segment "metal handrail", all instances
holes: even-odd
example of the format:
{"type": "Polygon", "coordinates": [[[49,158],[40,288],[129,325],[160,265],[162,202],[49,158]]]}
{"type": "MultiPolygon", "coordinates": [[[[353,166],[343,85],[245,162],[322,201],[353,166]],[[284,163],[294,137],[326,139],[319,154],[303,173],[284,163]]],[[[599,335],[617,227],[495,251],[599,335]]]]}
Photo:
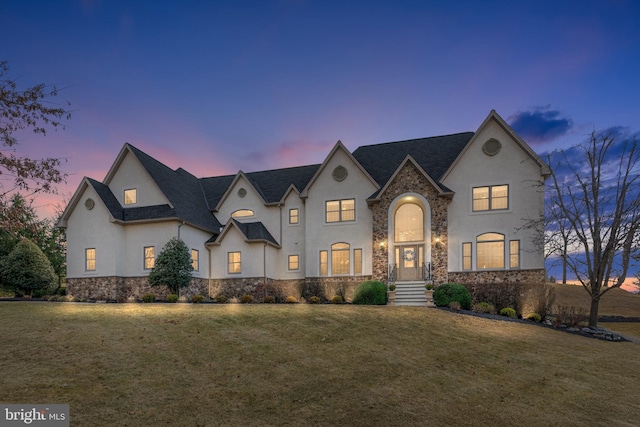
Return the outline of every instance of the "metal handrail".
{"type": "Polygon", "coordinates": [[[388,283],[390,284],[395,283],[397,276],[397,265],[395,264],[389,264],[388,269],[388,283]]]}
{"type": "Polygon", "coordinates": [[[430,262],[424,262],[423,265],[423,279],[426,281],[424,282],[432,280],[432,267],[430,262]]]}

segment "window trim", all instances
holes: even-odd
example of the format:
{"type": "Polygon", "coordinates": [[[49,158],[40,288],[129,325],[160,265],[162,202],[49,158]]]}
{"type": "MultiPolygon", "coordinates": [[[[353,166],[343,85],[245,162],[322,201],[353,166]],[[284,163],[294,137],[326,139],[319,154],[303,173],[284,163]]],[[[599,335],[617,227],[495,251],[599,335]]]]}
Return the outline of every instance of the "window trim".
{"type": "Polygon", "coordinates": [[[227,252],[227,273],[230,274],[241,274],[242,272],[242,258],[241,251],[229,251],[231,252],[227,252]],[[231,256],[234,254],[238,254],[238,261],[232,261],[231,256]],[[238,271],[232,271],[232,266],[236,266],[235,265],[239,266],[238,271]]]}
{"type": "Polygon", "coordinates": [[[137,188],[127,188],[129,189],[124,189],[123,194],[123,205],[127,206],[131,205],[135,205],[138,203],[137,200],[137,188]],[[135,201],[127,203],[127,193],[132,191],[135,199],[135,201]]]}
{"type": "Polygon", "coordinates": [[[288,255],[287,262],[287,270],[290,271],[300,271],[300,258],[299,254],[290,254],[292,255],[288,255]],[[292,261],[294,257],[296,266],[295,268],[292,268],[292,261]]]}
{"type": "Polygon", "coordinates": [[[255,210],[243,208],[242,209],[238,209],[232,212],[230,216],[234,219],[256,218],[255,210]],[[239,213],[246,213],[248,214],[240,215],[236,215],[239,213]]]}
{"type": "Polygon", "coordinates": [[[96,252],[96,248],[85,248],[85,271],[88,272],[95,272],[97,267],[96,264],[97,259],[96,252]],[[93,261],[93,268],[89,268],[89,261],[93,261]],[[94,258],[89,258],[89,254],[91,250],[94,258]]]}
{"type": "Polygon", "coordinates": [[[509,269],[519,269],[521,268],[520,245],[520,240],[515,239],[517,240],[509,240],[509,269]],[[515,252],[515,254],[512,250],[512,244],[516,244],[517,248],[515,252]],[[513,259],[515,257],[516,261],[516,265],[514,267],[513,263],[513,259]]]}
{"type": "Polygon", "coordinates": [[[471,242],[463,242],[462,245],[462,270],[465,271],[472,271],[473,269],[473,243],[471,242]],[[468,248],[468,255],[465,254],[465,248],[468,248]],[[467,265],[465,261],[469,260],[467,265]],[[465,266],[468,265],[468,267],[465,266]]]}
{"type": "Polygon", "coordinates": [[[471,192],[471,211],[474,213],[497,212],[502,212],[510,210],[510,184],[494,184],[492,185],[488,185],[476,186],[472,187],[471,192]],[[502,208],[493,208],[493,201],[494,200],[493,193],[493,189],[496,187],[506,187],[507,191],[506,198],[506,207],[502,208]],[[474,196],[474,191],[478,189],[487,189],[488,195],[487,199],[488,201],[488,209],[476,209],[475,204],[476,200],[485,200],[481,198],[476,199],[474,196]]]}
{"type": "Polygon", "coordinates": [[[288,216],[289,221],[289,225],[299,225],[300,221],[300,212],[299,208],[290,208],[289,211],[289,218],[288,216]],[[295,222],[294,223],[293,218],[295,218],[295,222]],[[293,215],[293,214],[295,210],[295,215],[293,215]]]}
{"type": "Polygon", "coordinates": [[[363,252],[362,248],[354,248],[353,251],[353,275],[362,275],[363,273],[363,252]]]}
{"type": "Polygon", "coordinates": [[[337,242],[331,245],[331,267],[330,265],[331,276],[347,276],[351,274],[351,244],[344,242],[337,242]],[[337,269],[339,267],[343,267],[334,262],[334,253],[340,253],[346,253],[347,257],[347,272],[338,272],[337,269]],[[338,248],[338,245],[346,245],[346,247],[338,248]]]}
{"type": "Polygon", "coordinates": [[[319,276],[328,276],[329,274],[328,252],[327,250],[320,250],[319,253],[319,276]],[[324,256],[324,262],[323,259],[323,254],[324,256]]]}
{"type": "Polygon", "coordinates": [[[506,246],[506,238],[505,234],[494,232],[485,232],[487,233],[482,233],[476,236],[476,271],[499,270],[505,270],[506,268],[505,250],[506,246]],[[482,268],[479,266],[480,258],[480,245],[483,244],[494,243],[498,243],[498,242],[502,243],[502,249],[501,253],[502,265],[498,267],[490,267],[482,268]],[[477,240],[481,237],[491,234],[502,236],[502,239],[486,240],[477,240]]]}
{"type": "Polygon", "coordinates": [[[193,271],[199,272],[199,250],[195,249],[191,249],[191,255],[192,265],[193,271]],[[196,256],[194,258],[194,252],[196,256]]]}
{"type": "Polygon", "coordinates": [[[332,224],[348,222],[356,222],[356,198],[348,198],[346,199],[334,199],[325,201],[325,224],[332,224]],[[343,210],[343,202],[347,202],[352,200],[353,204],[353,210],[343,210]],[[334,211],[328,211],[328,204],[332,202],[338,202],[338,210],[334,211]],[[328,214],[331,213],[338,213],[338,220],[334,221],[329,221],[328,214]],[[353,212],[353,219],[343,219],[344,212],[353,212]]]}
{"type": "Polygon", "coordinates": [[[143,249],[143,269],[146,271],[152,270],[155,266],[155,246],[144,246],[143,249]],[[152,249],[153,253],[152,258],[151,256],[147,256],[147,249],[152,249]],[[151,267],[148,267],[148,262],[147,264],[148,259],[153,261],[151,267]]]}

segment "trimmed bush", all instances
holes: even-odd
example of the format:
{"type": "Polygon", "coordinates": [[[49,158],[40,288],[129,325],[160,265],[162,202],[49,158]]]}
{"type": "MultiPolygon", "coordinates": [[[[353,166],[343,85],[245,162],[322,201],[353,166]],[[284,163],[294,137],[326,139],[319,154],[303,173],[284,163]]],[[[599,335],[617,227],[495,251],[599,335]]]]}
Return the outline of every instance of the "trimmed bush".
{"type": "Polygon", "coordinates": [[[191,298],[191,302],[194,303],[201,303],[204,301],[204,297],[201,295],[193,295],[191,298]]]}
{"type": "Polygon", "coordinates": [[[156,296],[155,298],[155,294],[149,293],[143,295],[142,300],[144,303],[148,303],[155,302],[156,296]]]}
{"type": "Polygon", "coordinates": [[[538,323],[541,322],[542,318],[541,317],[538,313],[529,313],[531,314],[527,315],[526,319],[531,320],[538,323]]]}
{"type": "Polygon", "coordinates": [[[491,304],[487,302],[480,302],[478,303],[473,305],[472,310],[473,311],[479,313],[483,313],[493,314],[497,313],[495,307],[491,304]]]}
{"type": "Polygon", "coordinates": [[[391,284],[390,286],[389,284],[389,288],[388,286],[389,291],[394,291],[396,290],[396,286],[395,284],[391,284]]]}
{"type": "Polygon", "coordinates": [[[166,298],[166,302],[171,303],[177,303],[179,299],[179,296],[176,294],[168,294],[166,298]]]}
{"type": "Polygon", "coordinates": [[[265,303],[273,303],[275,302],[275,298],[272,296],[269,295],[265,297],[263,301],[265,303]]]}
{"type": "Polygon", "coordinates": [[[220,294],[215,297],[215,301],[218,303],[226,303],[228,299],[227,298],[225,295],[221,294],[220,294]]]}
{"type": "Polygon", "coordinates": [[[293,304],[298,302],[296,297],[292,296],[287,296],[286,300],[285,298],[285,303],[289,304],[293,304]]]}
{"type": "Polygon", "coordinates": [[[243,295],[242,295],[240,299],[240,302],[244,304],[252,303],[253,302],[253,298],[251,295],[247,294],[243,295]]]}
{"type": "Polygon", "coordinates": [[[515,309],[508,307],[501,309],[499,313],[500,315],[512,318],[517,318],[517,317],[515,309]]]}
{"type": "Polygon", "coordinates": [[[352,304],[368,305],[385,305],[387,302],[387,289],[385,284],[381,281],[370,280],[361,283],[355,290],[352,304]]]}
{"type": "Polygon", "coordinates": [[[343,304],[344,302],[342,296],[338,295],[334,295],[331,300],[332,303],[335,304],[343,304]]]}
{"type": "Polygon", "coordinates": [[[319,304],[321,301],[319,297],[317,296],[312,296],[308,299],[308,303],[313,304],[319,304]]]}
{"type": "Polygon", "coordinates": [[[456,301],[459,303],[462,309],[469,310],[472,302],[471,295],[467,288],[460,284],[453,283],[449,283],[438,286],[435,290],[433,294],[434,303],[439,307],[449,307],[450,302],[456,301]]]}

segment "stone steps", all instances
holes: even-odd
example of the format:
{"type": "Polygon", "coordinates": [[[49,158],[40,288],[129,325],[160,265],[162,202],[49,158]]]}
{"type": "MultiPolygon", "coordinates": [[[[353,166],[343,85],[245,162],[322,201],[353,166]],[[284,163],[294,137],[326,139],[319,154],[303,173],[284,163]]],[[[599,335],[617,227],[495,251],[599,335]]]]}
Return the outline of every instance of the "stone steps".
{"type": "Polygon", "coordinates": [[[403,306],[433,306],[431,301],[427,301],[425,290],[425,283],[422,281],[413,281],[409,282],[396,282],[395,297],[395,301],[390,305],[403,306]]]}

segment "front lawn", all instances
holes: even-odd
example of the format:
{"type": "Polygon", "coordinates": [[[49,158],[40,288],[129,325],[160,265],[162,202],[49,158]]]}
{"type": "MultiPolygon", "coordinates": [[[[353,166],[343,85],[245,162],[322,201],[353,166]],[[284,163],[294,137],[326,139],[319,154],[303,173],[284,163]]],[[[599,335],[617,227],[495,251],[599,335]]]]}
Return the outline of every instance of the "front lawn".
{"type": "Polygon", "coordinates": [[[0,357],[5,369],[0,379],[0,401],[7,403],[70,403],[71,425],[157,426],[162,425],[398,425],[552,425],[573,426],[596,425],[635,425],[640,417],[636,373],[640,371],[639,344],[613,343],[576,336],[536,326],[490,320],[417,307],[383,307],[339,305],[287,305],[97,304],[0,302],[0,357]]]}

